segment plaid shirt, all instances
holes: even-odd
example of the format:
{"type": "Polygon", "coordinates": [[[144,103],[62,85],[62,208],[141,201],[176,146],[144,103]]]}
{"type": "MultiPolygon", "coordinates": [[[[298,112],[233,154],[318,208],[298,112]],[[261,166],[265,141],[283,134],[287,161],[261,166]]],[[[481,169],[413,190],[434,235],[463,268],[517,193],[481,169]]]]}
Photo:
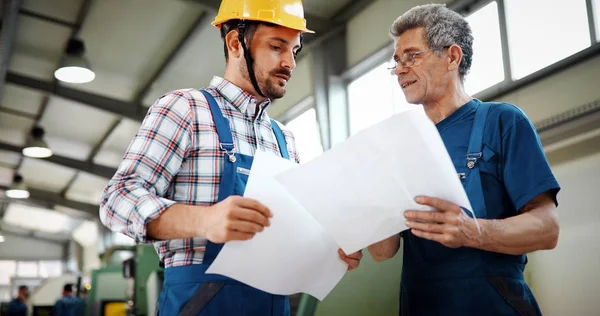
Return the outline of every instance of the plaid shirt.
{"type": "MultiPolygon", "coordinates": [[[[195,88],[171,92],[159,98],[149,110],[136,135],[129,146],[115,175],[104,189],[100,207],[100,220],[113,231],[120,232],[133,238],[138,242],[152,242],[165,267],[186,265],[202,263],[207,240],[201,237],[176,240],[151,240],[146,236],[148,222],[158,217],[170,206],[177,203],[206,206],[213,205],[217,200],[224,156],[219,147],[218,138],[208,103],[200,91],[195,88]]],[[[256,99],[233,84],[219,77],[214,77],[207,89],[218,103],[224,116],[229,120],[237,153],[253,156],[257,148],[280,155],[280,151],[266,109],[270,100],[256,106],[256,99]]],[[[284,133],[291,159],[299,162],[293,135],[280,124],[284,133]]]]}

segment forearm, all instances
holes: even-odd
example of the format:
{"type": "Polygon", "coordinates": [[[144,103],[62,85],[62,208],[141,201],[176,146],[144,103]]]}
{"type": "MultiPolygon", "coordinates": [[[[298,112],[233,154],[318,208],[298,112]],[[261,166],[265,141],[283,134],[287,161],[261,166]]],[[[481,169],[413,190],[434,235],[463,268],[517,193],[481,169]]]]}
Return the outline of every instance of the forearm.
{"type": "Polygon", "coordinates": [[[529,253],[538,250],[551,249],[556,246],[559,231],[557,215],[553,209],[542,208],[523,213],[517,216],[499,220],[478,220],[481,230],[481,234],[478,239],[470,246],[489,251],[507,254],[517,255],[529,253]]]}
{"type": "Polygon", "coordinates": [[[183,204],[174,204],[168,208],[157,218],[151,221],[147,225],[147,235],[149,239],[158,240],[167,240],[191,238],[205,236],[202,228],[205,220],[208,207],[187,205],[183,204]]]}
{"type": "Polygon", "coordinates": [[[395,234],[395,235],[369,246],[368,250],[371,256],[376,262],[380,262],[392,258],[396,254],[400,246],[400,234],[395,234]]]}

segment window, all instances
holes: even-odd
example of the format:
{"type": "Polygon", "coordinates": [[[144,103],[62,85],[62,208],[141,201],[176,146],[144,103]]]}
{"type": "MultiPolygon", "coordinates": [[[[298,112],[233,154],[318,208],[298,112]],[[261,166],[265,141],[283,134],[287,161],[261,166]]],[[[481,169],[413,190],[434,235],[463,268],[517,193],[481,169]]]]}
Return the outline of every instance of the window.
{"type": "Polygon", "coordinates": [[[7,302],[11,300],[12,299],[9,287],[0,287],[0,301],[5,302],[7,302]]]}
{"type": "Polygon", "coordinates": [[[17,276],[22,277],[37,277],[38,275],[38,266],[37,262],[25,261],[19,261],[17,264],[17,276]]]}
{"type": "Polygon", "coordinates": [[[62,262],[57,260],[52,260],[54,261],[40,261],[39,264],[39,276],[44,278],[60,276],[62,273],[62,262]]]}
{"type": "Polygon", "coordinates": [[[7,260],[2,260],[4,261],[0,261],[0,285],[8,285],[10,282],[11,278],[15,275],[16,271],[16,263],[15,261],[7,260]]]}
{"type": "Polygon", "coordinates": [[[350,133],[354,134],[359,131],[374,124],[379,122],[392,115],[394,111],[392,100],[390,96],[391,90],[389,69],[388,71],[385,63],[363,75],[349,84],[348,91],[349,114],[350,120],[350,133]]]}
{"type": "Polygon", "coordinates": [[[473,49],[473,60],[470,72],[466,75],[465,88],[467,93],[472,95],[496,84],[503,81],[505,79],[501,40],[497,2],[493,1],[484,7],[471,14],[466,18],[470,25],[474,36],[473,49]]]}
{"type": "MultiPolygon", "coordinates": [[[[600,0],[593,0],[592,2],[594,13],[594,19],[596,31],[596,40],[600,42],[600,0]]],[[[589,22],[592,23],[592,21],[589,22]]]]}
{"type": "Polygon", "coordinates": [[[322,154],[323,150],[320,134],[319,126],[317,121],[315,108],[311,108],[298,116],[285,125],[290,129],[294,135],[298,152],[299,152],[301,163],[304,163],[322,154]]]}
{"type": "Polygon", "coordinates": [[[414,106],[407,103],[403,94],[397,81],[397,76],[390,74],[389,67],[394,64],[391,62],[386,62],[351,82],[348,87],[348,96],[350,123],[350,133],[354,134],[361,130],[386,119],[394,114],[414,106]]]}
{"type": "Polygon", "coordinates": [[[505,0],[507,21],[509,49],[511,57],[511,66],[514,79],[519,79],[584,49],[590,45],[589,27],[585,0],[553,1],[550,5],[547,0],[505,0]]]}

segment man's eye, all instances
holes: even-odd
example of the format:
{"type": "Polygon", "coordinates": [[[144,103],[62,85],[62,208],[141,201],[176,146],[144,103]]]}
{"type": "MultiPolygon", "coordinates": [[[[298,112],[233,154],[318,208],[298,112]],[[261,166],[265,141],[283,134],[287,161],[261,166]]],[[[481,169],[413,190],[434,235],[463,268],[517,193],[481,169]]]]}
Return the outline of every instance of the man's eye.
{"type": "Polygon", "coordinates": [[[276,50],[280,50],[281,48],[278,46],[272,46],[272,49],[276,50]]]}

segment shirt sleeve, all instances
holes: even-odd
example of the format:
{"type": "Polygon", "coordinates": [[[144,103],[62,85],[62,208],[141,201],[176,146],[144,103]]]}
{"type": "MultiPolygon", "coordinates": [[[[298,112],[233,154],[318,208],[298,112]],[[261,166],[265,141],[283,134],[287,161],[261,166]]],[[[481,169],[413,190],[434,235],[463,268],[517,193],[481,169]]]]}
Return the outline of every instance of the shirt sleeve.
{"type": "Polygon", "coordinates": [[[537,196],[547,191],[551,193],[556,205],[557,203],[557,194],[560,189],[559,185],[552,172],[546,157],[540,140],[535,128],[531,123],[527,117],[524,116],[517,119],[513,126],[504,132],[502,136],[503,164],[503,176],[506,189],[516,209],[520,211],[524,206],[537,196]]]}
{"type": "Polygon", "coordinates": [[[100,207],[100,218],[102,223],[113,231],[122,233],[134,239],[138,242],[150,242],[147,237],[147,224],[161,215],[167,208],[176,203],[164,197],[169,189],[171,181],[176,175],[180,168],[183,161],[191,147],[193,132],[193,113],[191,107],[190,100],[184,92],[172,92],[158,99],[150,108],[138,131],[130,144],[116,173],[103,191],[100,207]]]}

